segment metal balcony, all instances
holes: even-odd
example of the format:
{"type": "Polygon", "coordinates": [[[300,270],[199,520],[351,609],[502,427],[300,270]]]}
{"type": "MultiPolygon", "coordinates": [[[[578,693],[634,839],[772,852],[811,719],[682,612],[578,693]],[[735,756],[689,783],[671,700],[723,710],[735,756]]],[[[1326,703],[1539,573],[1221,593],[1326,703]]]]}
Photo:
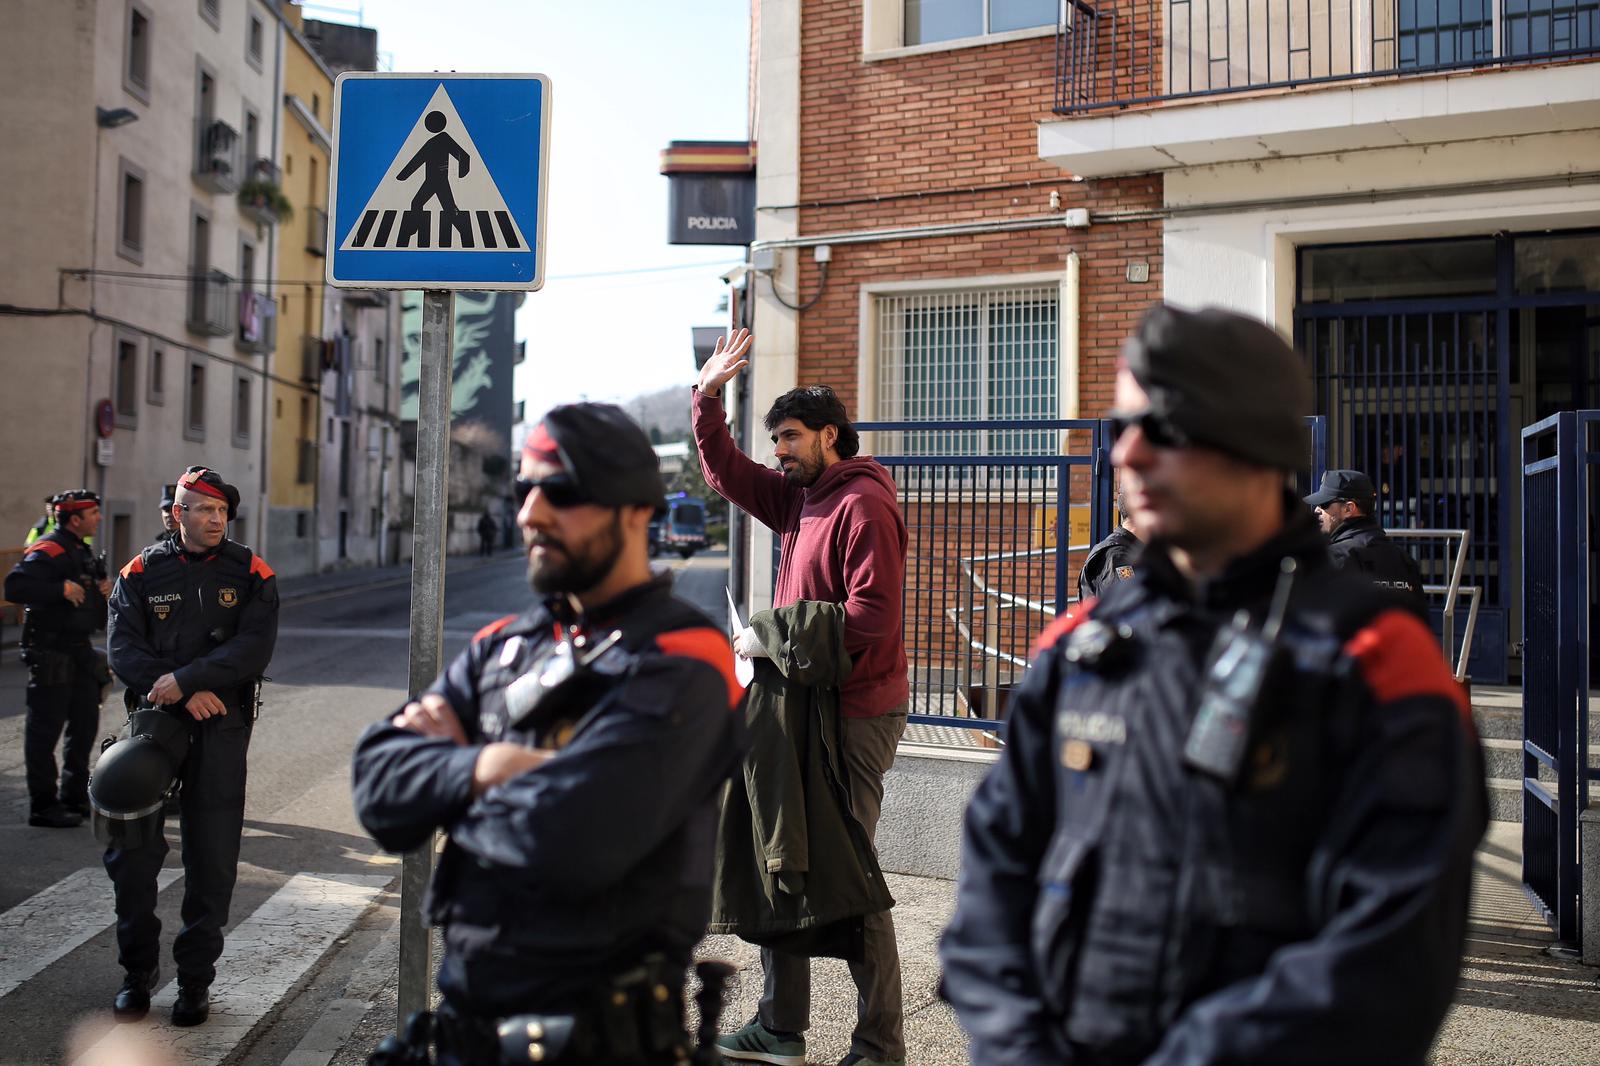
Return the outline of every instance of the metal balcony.
{"type": "Polygon", "coordinates": [[[195,175],[196,182],[214,192],[227,193],[235,191],[239,186],[241,169],[239,136],[234,128],[220,120],[203,121],[198,129],[195,175]]]}
{"type": "Polygon", "coordinates": [[[326,256],[327,240],[328,216],[325,210],[313,206],[308,211],[308,223],[306,239],[306,252],[321,257],[326,256]]]}
{"type": "Polygon", "coordinates": [[[258,158],[248,165],[244,185],[240,192],[239,207],[241,213],[263,225],[276,225],[281,219],[275,202],[281,198],[281,171],[270,159],[258,158]]]}
{"type": "Polygon", "coordinates": [[[1061,0],[1057,39],[1055,113],[1068,114],[1257,90],[1565,60],[1600,54],[1600,0],[1454,0],[1432,4],[1410,0],[1078,0],[1061,0]]]}
{"type": "Polygon", "coordinates": [[[276,306],[273,300],[265,294],[245,289],[240,295],[238,321],[235,337],[236,348],[254,354],[264,354],[276,348],[276,306]]]}
{"type": "Polygon", "coordinates": [[[192,332],[212,336],[226,336],[234,332],[236,320],[234,278],[220,271],[209,270],[193,277],[190,285],[187,326],[192,332]]]}

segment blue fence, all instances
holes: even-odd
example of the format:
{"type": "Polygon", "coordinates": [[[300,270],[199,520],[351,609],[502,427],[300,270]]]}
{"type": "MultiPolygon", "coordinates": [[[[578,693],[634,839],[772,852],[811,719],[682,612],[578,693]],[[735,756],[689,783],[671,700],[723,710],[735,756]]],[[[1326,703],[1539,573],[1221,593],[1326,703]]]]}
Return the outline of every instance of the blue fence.
{"type": "MultiPolygon", "coordinates": [[[[1097,419],[856,423],[864,448],[889,470],[896,483],[909,538],[904,595],[904,638],[910,671],[913,722],[997,731],[1003,719],[1006,695],[1025,670],[1036,634],[1076,601],[1076,575],[1091,547],[1110,533],[1115,524],[1110,421],[1097,419]]],[[[1313,449],[1295,479],[1300,492],[1309,492],[1326,468],[1327,420],[1309,418],[1313,449]]]]}
{"type": "Polygon", "coordinates": [[[1589,782],[1600,770],[1589,762],[1590,621],[1596,605],[1594,551],[1590,536],[1600,502],[1592,477],[1600,459],[1600,411],[1590,410],[1555,414],[1522,430],[1523,512],[1523,885],[1561,940],[1577,945],[1581,938],[1582,887],[1578,817],[1589,803],[1589,782]]]}

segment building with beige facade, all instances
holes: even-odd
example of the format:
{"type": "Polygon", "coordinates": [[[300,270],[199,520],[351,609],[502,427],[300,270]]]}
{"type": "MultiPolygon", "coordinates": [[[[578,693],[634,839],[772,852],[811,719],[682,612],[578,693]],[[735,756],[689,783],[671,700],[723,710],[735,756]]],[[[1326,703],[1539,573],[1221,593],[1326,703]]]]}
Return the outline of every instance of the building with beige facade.
{"type": "MultiPolygon", "coordinates": [[[[10,195],[0,208],[0,372],[13,388],[9,416],[0,423],[0,520],[18,543],[49,493],[86,485],[106,500],[100,544],[122,561],[157,534],[159,492],[190,464],[211,465],[241,489],[241,508],[232,536],[256,546],[287,574],[347,562],[379,562],[382,524],[398,513],[396,416],[399,374],[391,339],[398,329],[398,300],[379,293],[350,307],[322,283],[333,73],[305,36],[298,7],[273,0],[102,0],[75,4],[22,0],[0,45],[0,125],[8,135],[0,171],[10,195]],[[340,380],[329,357],[348,349],[358,403],[329,423],[322,392],[340,380]],[[386,504],[375,495],[386,484],[395,502],[386,504]]],[[[364,36],[376,56],[374,31],[349,28],[338,39],[364,36]]]]}
{"type": "Polygon", "coordinates": [[[159,492],[190,464],[213,465],[243,493],[236,538],[260,543],[264,532],[266,356],[275,323],[261,291],[270,272],[275,220],[243,211],[236,193],[274,158],[276,100],[282,73],[277,10],[262,0],[104,0],[88,3],[18,0],[0,46],[0,124],[8,134],[0,175],[10,193],[0,212],[0,373],[12,386],[8,415],[0,424],[0,517],[18,541],[48,492],[86,484],[106,500],[101,542],[114,560],[130,555],[159,532],[159,492]]]}

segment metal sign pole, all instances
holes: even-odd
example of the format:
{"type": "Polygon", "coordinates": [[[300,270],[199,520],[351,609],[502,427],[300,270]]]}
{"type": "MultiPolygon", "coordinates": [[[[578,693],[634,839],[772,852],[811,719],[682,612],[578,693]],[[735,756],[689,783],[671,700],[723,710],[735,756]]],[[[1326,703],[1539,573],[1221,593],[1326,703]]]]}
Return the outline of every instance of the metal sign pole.
{"type": "MultiPolygon", "coordinates": [[[[447,519],[447,491],[453,362],[455,292],[430,290],[424,292],[420,345],[420,387],[417,440],[412,590],[410,616],[409,691],[413,699],[431,685],[441,671],[447,519]]],[[[430,941],[421,908],[431,874],[434,849],[431,843],[402,857],[397,1029],[402,1029],[412,1013],[426,1009],[429,1003],[430,941]]]]}

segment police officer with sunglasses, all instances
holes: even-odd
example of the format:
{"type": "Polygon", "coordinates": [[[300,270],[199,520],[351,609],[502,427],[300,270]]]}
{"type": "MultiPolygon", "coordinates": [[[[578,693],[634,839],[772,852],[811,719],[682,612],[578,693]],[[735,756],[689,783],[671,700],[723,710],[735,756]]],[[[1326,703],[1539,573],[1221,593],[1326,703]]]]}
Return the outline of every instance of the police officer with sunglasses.
{"type": "Polygon", "coordinates": [[[1487,823],[1483,771],[1466,701],[1423,622],[1387,591],[1331,566],[1323,537],[1287,479],[1307,459],[1310,387],[1302,360],[1265,324],[1217,309],[1194,313],[1157,305],[1128,342],[1114,382],[1119,432],[1112,458],[1145,546],[1136,573],[1049,627],[1010,706],[1006,748],[968,807],[956,911],[941,946],[945,992],[970,1036],[973,1062],[1164,1066],[1385,1063],[1422,1064],[1453,996],[1464,941],[1473,850],[1487,823]]]}
{"type": "MultiPolygon", "coordinates": [[[[440,830],[448,837],[429,895],[429,921],[443,929],[442,1006],[376,1052],[372,1062],[428,1061],[465,1066],[506,1062],[659,1063],[716,1060],[708,1037],[697,1050],[684,1032],[682,990],[692,948],[702,938],[709,915],[715,819],[720,790],[742,759],[743,728],[731,648],[722,630],[672,592],[670,574],[651,572],[646,528],[666,503],[656,455],[642,431],[614,405],[576,404],[550,410],[526,441],[516,487],[535,605],[483,628],[424,695],[365,732],[354,755],[354,798],[362,824],[384,848],[399,852],[425,845],[440,830]]],[[[702,1033],[715,1035],[716,995],[702,1004],[702,1033]]]]}

